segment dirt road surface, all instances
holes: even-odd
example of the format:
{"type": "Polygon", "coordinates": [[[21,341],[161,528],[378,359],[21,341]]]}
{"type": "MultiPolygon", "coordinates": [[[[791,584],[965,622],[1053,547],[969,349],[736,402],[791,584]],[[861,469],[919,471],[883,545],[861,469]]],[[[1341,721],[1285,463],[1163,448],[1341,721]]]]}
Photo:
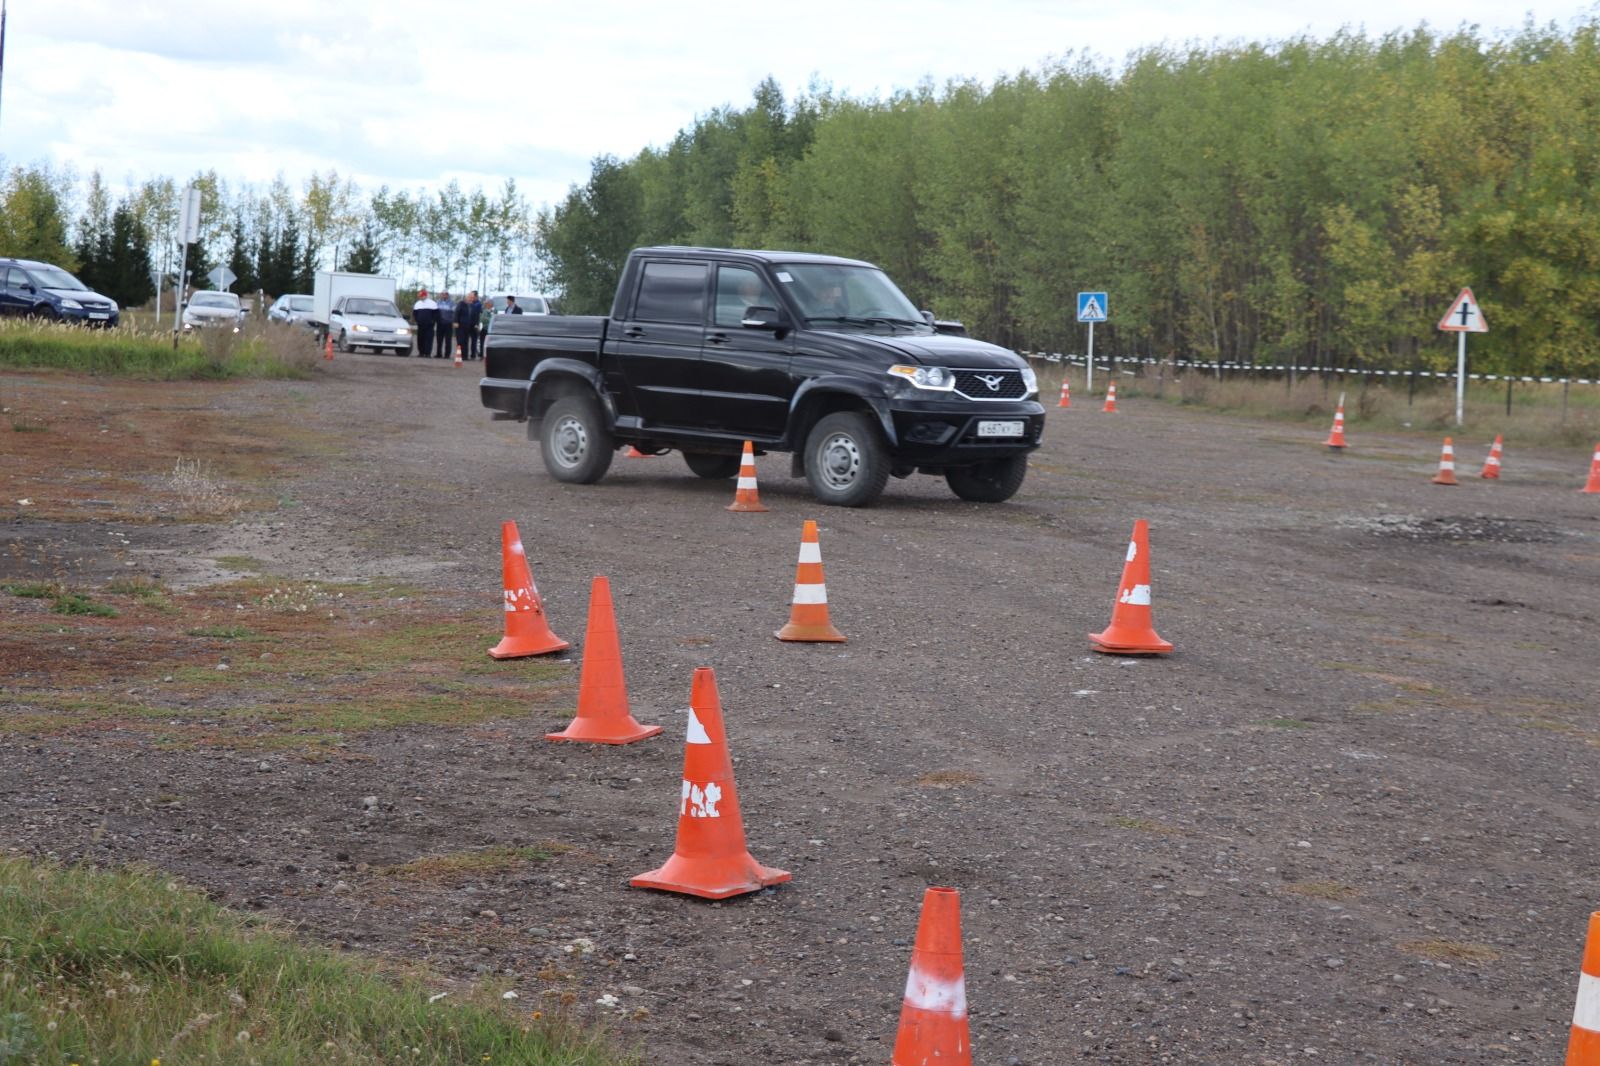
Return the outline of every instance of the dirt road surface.
{"type": "Polygon", "coordinates": [[[480,979],[517,991],[521,1007],[601,1021],[651,1064],[887,1063],[923,888],[960,889],[975,1062],[986,1063],[1556,1062],[1566,1038],[1587,914],[1598,905],[1600,501],[1579,494],[1588,452],[1509,450],[1500,483],[1475,477],[1494,427],[1456,436],[1463,485],[1432,486],[1438,439],[1351,433],[1349,453],[1330,456],[1301,425],[1238,420],[1124,396],[1115,416],[1088,402],[1053,412],[1020,497],[1001,506],[961,503],[934,477],[899,481],[868,511],[819,508],[779,455],[759,460],[764,514],[728,514],[733,483],[695,479],[677,456],[618,460],[598,487],[549,480],[520,425],[490,422],[476,401],[476,368],[343,355],[312,383],[130,386],[53,375],[4,378],[8,428],[0,579],[51,583],[120,608],[118,618],[58,613],[50,599],[0,594],[0,847],[67,860],[156,863],[234,906],[283,919],[317,941],[426,964],[442,988],[480,979]],[[751,852],[793,882],[720,905],[626,887],[672,852],[691,670],[716,668],[751,852]],[[611,579],[635,718],[667,727],[663,737],[616,749],[544,742],[571,717],[582,647],[548,660],[494,663],[484,653],[500,628],[499,522],[517,520],[555,631],[580,645],[591,577],[611,579]],[[1178,649],[1155,661],[1094,655],[1084,635],[1107,624],[1128,537],[1135,518],[1150,520],[1156,629],[1178,649]],[[831,611],[845,645],[780,644],[803,519],[818,519],[831,611]],[[212,498],[175,478],[180,457],[198,458],[212,498]]]}

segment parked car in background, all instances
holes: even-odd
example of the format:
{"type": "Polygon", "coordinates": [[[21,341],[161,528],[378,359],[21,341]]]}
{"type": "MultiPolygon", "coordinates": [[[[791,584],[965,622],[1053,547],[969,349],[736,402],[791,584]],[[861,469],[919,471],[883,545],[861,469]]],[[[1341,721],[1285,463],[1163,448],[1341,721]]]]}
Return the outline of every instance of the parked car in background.
{"type": "Polygon", "coordinates": [[[364,347],[376,352],[391,351],[397,354],[409,354],[412,338],[410,324],[400,314],[393,300],[367,296],[345,296],[337,299],[329,313],[328,329],[339,351],[350,352],[364,347]]]}
{"type": "Polygon", "coordinates": [[[283,323],[313,325],[313,296],[298,294],[280,295],[268,311],[269,320],[283,323]]]}
{"type": "Polygon", "coordinates": [[[513,294],[518,305],[524,314],[541,315],[551,315],[558,314],[553,301],[545,296],[499,293],[491,295],[496,312],[504,311],[507,299],[513,294]]]}
{"type": "Polygon", "coordinates": [[[33,316],[66,322],[102,326],[115,326],[119,323],[120,309],[115,301],[90,289],[70,273],[56,266],[32,260],[0,258],[0,316],[33,316]]]}
{"type": "Polygon", "coordinates": [[[245,314],[239,295],[229,292],[206,290],[191,294],[182,316],[182,326],[185,331],[203,328],[226,327],[238,332],[245,314]]]}

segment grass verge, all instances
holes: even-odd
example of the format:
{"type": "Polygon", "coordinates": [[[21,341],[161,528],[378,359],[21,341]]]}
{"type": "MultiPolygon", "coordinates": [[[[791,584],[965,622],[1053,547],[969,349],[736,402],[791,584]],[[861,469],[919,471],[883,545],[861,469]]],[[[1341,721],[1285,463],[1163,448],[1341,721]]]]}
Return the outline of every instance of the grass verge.
{"type": "Polygon", "coordinates": [[[287,333],[274,324],[255,323],[240,333],[216,333],[183,338],[174,349],[170,333],[146,332],[127,327],[105,330],[21,320],[0,321],[0,367],[20,369],[56,369],[161,380],[249,378],[296,378],[308,376],[317,356],[306,334],[287,333]]]}
{"type": "Polygon", "coordinates": [[[297,944],[284,935],[252,924],[154,871],[101,872],[0,858],[0,1063],[148,1063],[155,1059],[174,1062],[263,1063],[514,1063],[538,1066],[607,1066],[628,1061],[608,1049],[603,1037],[505,1005],[487,988],[430,1001],[430,987],[416,976],[387,976],[371,962],[297,944]]]}

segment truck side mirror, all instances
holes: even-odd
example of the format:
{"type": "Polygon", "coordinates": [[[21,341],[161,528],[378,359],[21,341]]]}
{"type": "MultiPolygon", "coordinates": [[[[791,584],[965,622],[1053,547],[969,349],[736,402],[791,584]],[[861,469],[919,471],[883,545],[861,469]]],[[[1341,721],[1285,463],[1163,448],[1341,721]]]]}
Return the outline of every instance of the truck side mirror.
{"type": "Polygon", "coordinates": [[[779,308],[764,306],[751,306],[746,309],[741,320],[741,325],[746,328],[776,331],[789,327],[785,315],[779,308]]]}

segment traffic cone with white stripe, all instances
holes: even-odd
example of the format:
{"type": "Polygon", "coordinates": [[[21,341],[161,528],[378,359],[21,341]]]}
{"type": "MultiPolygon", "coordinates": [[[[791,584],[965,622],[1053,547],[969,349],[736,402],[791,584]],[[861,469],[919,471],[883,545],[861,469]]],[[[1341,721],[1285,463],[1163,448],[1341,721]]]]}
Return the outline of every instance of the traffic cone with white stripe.
{"type": "Polygon", "coordinates": [[[462,348],[460,344],[456,344],[454,349],[453,366],[458,368],[463,366],[462,348]]]}
{"type": "Polygon", "coordinates": [[[637,459],[642,458],[650,458],[652,456],[639,450],[634,445],[630,444],[627,450],[624,454],[625,458],[637,459]]]}
{"type": "Polygon", "coordinates": [[[330,361],[334,359],[334,344],[331,332],[326,337],[324,356],[325,361],[330,361]]]}
{"type": "Polygon", "coordinates": [[[1600,1066],[1600,911],[1589,916],[1586,941],[1581,963],[1579,983],[1565,1062],[1567,1066],[1600,1066]]]}
{"type": "Polygon", "coordinates": [[[630,713],[614,611],[608,578],[597,576],[593,579],[585,637],[576,716],[564,731],[546,734],[546,739],[554,741],[573,741],[621,745],[648,738],[661,732],[663,727],[641,725],[630,713]]]}
{"type": "Polygon", "coordinates": [[[630,879],[632,886],[682,893],[709,899],[723,899],[791,880],[790,872],[762,866],[748,853],[714,672],[703,666],[694,671],[688,721],[675,852],[663,866],[630,879]]]}
{"type": "Polygon", "coordinates": [[[804,524],[797,568],[790,622],[774,634],[779,640],[799,642],[843,642],[847,639],[832,625],[829,616],[817,526],[814,520],[807,520],[804,524]]]}
{"type": "Polygon", "coordinates": [[[1153,629],[1153,620],[1147,520],[1139,519],[1135,523],[1110,624],[1104,631],[1089,635],[1092,650],[1110,654],[1164,654],[1173,651],[1173,645],[1159,637],[1153,629]]]}
{"type": "Polygon", "coordinates": [[[1116,386],[1114,381],[1108,384],[1106,396],[1102,409],[1103,412],[1113,413],[1117,413],[1116,398],[1116,386]]]}
{"type": "Polygon", "coordinates": [[[488,652],[495,659],[517,658],[550,653],[568,648],[570,644],[557,636],[550,630],[539,594],[533,580],[516,524],[511,520],[502,523],[502,545],[504,612],[504,638],[488,652]]]}
{"type": "Polygon", "coordinates": [[[1453,444],[1452,438],[1446,437],[1443,444],[1438,473],[1431,481],[1435,484],[1454,486],[1459,484],[1455,476],[1455,468],[1453,444]]]}
{"type": "Polygon", "coordinates": [[[756,468],[754,458],[752,441],[745,441],[737,481],[735,500],[726,509],[733,512],[764,512],[768,510],[759,500],[756,468]]]}
{"type": "Polygon", "coordinates": [[[1341,450],[1346,447],[1345,434],[1344,393],[1341,393],[1337,405],[1332,428],[1328,439],[1324,442],[1326,447],[1332,450],[1341,450]]]}
{"type": "Polygon", "coordinates": [[[1596,444],[1586,486],[1581,492],[1589,494],[1600,493],[1600,444],[1596,444]]]}
{"type": "Polygon", "coordinates": [[[1062,385],[1058,404],[1058,408],[1071,408],[1070,389],[1070,382],[1064,379],[1062,385]]]}
{"type": "Polygon", "coordinates": [[[964,981],[959,892],[950,888],[931,887],[926,890],[912,955],[897,1035],[891,1058],[891,1066],[970,1066],[972,1060],[964,981]]]}
{"type": "Polygon", "coordinates": [[[1492,445],[1480,476],[1486,479],[1499,479],[1502,462],[1503,446],[1503,435],[1497,435],[1492,445]]]}

